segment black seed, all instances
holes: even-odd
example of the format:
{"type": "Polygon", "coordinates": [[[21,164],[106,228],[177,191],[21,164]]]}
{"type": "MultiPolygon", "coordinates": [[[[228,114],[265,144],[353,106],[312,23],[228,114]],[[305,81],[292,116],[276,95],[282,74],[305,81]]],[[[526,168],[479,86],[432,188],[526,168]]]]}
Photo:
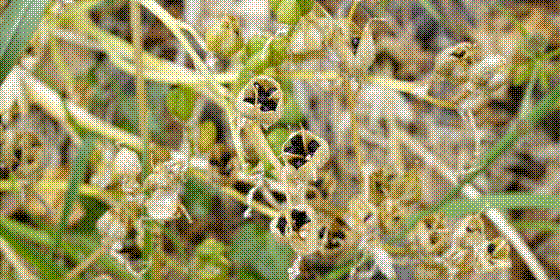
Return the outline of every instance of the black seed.
{"type": "Polygon", "coordinates": [[[312,181],[311,184],[318,189],[322,189],[323,185],[322,187],[324,181],[323,178],[320,178],[315,181],[312,181]]]}
{"type": "Polygon", "coordinates": [[[222,154],[220,158],[220,165],[221,167],[225,167],[229,161],[232,157],[232,154],[228,152],[226,152],[222,154]]]}
{"type": "Polygon", "coordinates": [[[400,221],[401,218],[398,216],[394,217],[393,216],[393,221],[397,222],[400,221]]]}
{"type": "Polygon", "coordinates": [[[141,258],[142,254],[141,250],[136,246],[132,245],[125,245],[119,252],[119,253],[124,254],[129,254],[129,259],[133,260],[137,260],[141,258]]]}
{"type": "Polygon", "coordinates": [[[347,225],[344,220],[339,217],[336,217],[335,220],[340,226],[347,226],[347,225]]]}
{"type": "Polygon", "coordinates": [[[253,105],[255,104],[255,98],[247,97],[248,98],[245,98],[242,100],[253,105]]]}
{"type": "Polygon", "coordinates": [[[329,240],[326,245],[325,248],[328,249],[332,249],[336,248],[340,246],[340,242],[336,241],[332,242],[334,241],[329,240]]]}
{"type": "Polygon", "coordinates": [[[319,233],[319,239],[322,239],[324,236],[326,229],[326,227],[322,227],[319,233]]]}
{"type": "Polygon", "coordinates": [[[294,158],[290,160],[289,159],[289,163],[297,169],[304,165],[304,164],[308,161],[302,158],[294,158]]]}
{"type": "Polygon", "coordinates": [[[432,227],[431,223],[429,221],[425,221],[425,225],[427,229],[431,229],[432,227]]]}
{"type": "Polygon", "coordinates": [[[298,147],[302,147],[303,149],[303,139],[302,135],[295,135],[291,140],[291,144],[294,146],[298,147]]]}
{"type": "Polygon", "coordinates": [[[291,217],[293,221],[293,228],[296,232],[300,230],[302,226],[312,221],[310,219],[308,216],[305,211],[301,211],[294,209],[291,213],[291,217]]]}
{"type": "Polygon", "coordinates": [[[358,37],[352,37],[351,41],[352,49],[353,54],[356,55],[357,49],[360,42],[360,38],[358,37]]]}
{"type": "Polygon", "coordinates": [[[462,50],[458,52],[453,52],[452,55],[458,58],[462,58],[466,53],[466,51],[464,50],[462,50]]]}
{"type": "Polygon", "coordinates": [[[1,180],[5,180],[9,178],[9,176],[10,170],[3,165],[1,166],[0,167],[0,178],[1,180]]]}
{"type": "Polygon", "coordinates": [[[277,222],[276,227],[283,236],[285,233],[286,226],[287,224],[287,219],[286,221],[285,217],[280,217],[278,220],[278,224],[277,222]]]}
{"type": "Polygon", "coordinates": [[[259,103],[263,103],[267,100],[268,100],[271,95],[277,89],[273,88],[271,88],[267,91],[259,91],[257,98],[257,100],[259,103]]]}
{"type": "Polygon", "coordinates": [[[436,234],[435,232],[431,234],[429,238],[430,244],[432,244],[432,245],[437,243],[438,239],[437,232],[436,234]]]}
{"type": "Polygon", "coordinates": [[[19,167],[20,163],[19,162],[15,162],[12,166],[11,168],[13,172],[14,171],[19,167]]]}
{"type": "Polygon", "coordinates": [[[261,109],[261,111],[266,112],[270,111],[274,111],[277,107],[277,103],[273,100],[267,99],[263,102],[259,102],[262,104],[261,109]]]}
{"type": "Polygon", "coordinates": [[[363,221],[366,222],[372,217],[372,213],[368,213],[364,218],[363,221]]]}
{"type": "Polygon", "coordinates": [[[254,82],[254,86],[257,90],[257,94],[258,96],[266,94],[265,92],[266,92],[263,86],[258,83],[259,82],[254,82]]]}
{"type": "Polygon", "coordinates": [[[274,198],[277,202],[282,203],[286,201],[286,199],[287,199],[285,194],[279,192],[273,191],[272,190],[272,194],[274,198]]]}
{"type": "Polygon", "coordinates": [[[307,150],[308,148],[308,153],[312,156],[317,150],[320,146],[320,145],[317,141],[313,140],[312,140],[308,143],[307,150]]]}
{"type": "Polygon", "coordinates": [[[345,237],[345,236],[344,232],[339,230],[339,231],[334,232],[332,233],[332,237],[335,238],[344,239],[345,237]]]}
{"type": "Polygon", "coordinates": [[[21,149],[17,149],[14,151],[14,155],[15,157],[18,161],[21,160],[22,151],[21,149]]]}
{"type": "Polygon", "coordinates": [[[496,245],[492,243],[490,243],[487,248],[487,252],[490,254],[491,254],[495,251],[496,247],[496,245]]]}
{"type": "Polygon", "coordinates": [[[310,190],[306,192],[306,198],[309,199],[314,199],[316,196],[315,192],[314,192],[310,190]]]}
{"type": "Polygon", "coordinates": [[[469,233],[473,231],[470,227],[466,227],[466,231],[469,233]]]}
{"type": "Polygon", "coordinates": [[[210,159],[209,162],[210,165],[215,166],[219,166],[219,164],[220,164],[218,160],[214,159],[210,159]]]}

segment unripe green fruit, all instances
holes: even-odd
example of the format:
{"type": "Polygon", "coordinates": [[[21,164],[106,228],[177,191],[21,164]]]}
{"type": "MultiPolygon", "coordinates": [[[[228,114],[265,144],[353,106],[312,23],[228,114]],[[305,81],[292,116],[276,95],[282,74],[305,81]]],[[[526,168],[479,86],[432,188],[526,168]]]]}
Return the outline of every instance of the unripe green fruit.
{"type": "Polygon", "coordinates": [[[169,111],[172,115],[178,119],[183,122],[187,122],[190,118],[194,107],[195,101],[197,97],[193,89],[189,87],[181,87],[176,88],[169,91],[166,98],[166,104],[169,111]]]}
{"type": "Polygon", "coordinates": [[[198,142],[198,147],[200,152],[203,153],[207,152],[213,146],[216,141],[217,135],[217,129],[215,125],[212,121],[209,120],[202,123],[201,123],[199,127],[200,131],[198,142]]]}
{"type": "Polygon", "coordinates": [[[239,51],[243,46],[243,39],[241,35],[239,21],[237,18],[230,16],[225,16],[209,29],[205,35],[206,42],[208,49],[214,52],[219,56],[223,58],[229,58],[239,51]]]}

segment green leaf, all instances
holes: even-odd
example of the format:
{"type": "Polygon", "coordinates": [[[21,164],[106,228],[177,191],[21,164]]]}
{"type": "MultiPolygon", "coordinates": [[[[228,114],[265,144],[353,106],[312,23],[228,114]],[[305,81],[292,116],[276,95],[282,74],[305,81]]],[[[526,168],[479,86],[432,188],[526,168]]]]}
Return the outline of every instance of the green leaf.
{"type": "Polygon", "coordinates": [[[473,213],[481,211],[487,208],[510,209],[560,209],[560,197],[552,195],[519,194],[491,194],[489,195],[483,195],[477,200],[462,199],[449,202],[442,208],[442,212],[452,216],[459,216],[466,213],[473,213]]]}
{"type": "Polygon", "coordinates": [[[435,19],[439,22],[441,22],[442,18],[441,16],[430,0],[419,0],[420,5],[435,19]]]}
{"type": "MultiPolygon", "coordinates": [[[[9,226],[4,223],[8,220],[3,217],[0,221],[0,235],[12,248],[16,253],[32,265],[37,271],[42,279],[61,279],[62,274],[59,266],[57,266],[49,256],[44,254],[34,246],[30,246],[24,242],[21,241],[21,236],[13,231],[9,230],[9,226]]],[[[28,232],[28,236],[35,236],[36,232],[28,232]]]]}
{"type": "Polygon", "coordinates": [[[513,224],[516,228],[532,230],[553,231],[560,231],[560,224],[556,223],[552,221],[530,221],[523,220],[519,221],[514,221],[512,222],[513,224]]]}
{"type": "Polygon", "coordinates": [[[185,86],[181,86],[174,89],[170,90],[167,95],[166,102],[167,107],[170,113],[183,122],[188,122],[192,114],[196,98],[197,98],[196,94],[192,88],[185,86]]]}
{"type": "Polygon", "coordinates": [[[291,266],[293,258],[293,253],[289,247],[278,243],[273,239],[271,234],[268,229],[256,224],[250,223],[242,226],[240,230],[236,233],[231,245],[232,250],[230,256],[231,260],[240,265],[250,268],[267,279],[274,280],[283,280],[288,278],[287,269],[291,266]]]}
{"type": "Polygon", "coordinates": [[[4,12],[0,21],[1,30],[0,31],[0,85],[16,63],[27,44],[32,37],[37,27],[42,20],[44,12],[50,0],[13,0],[4,12]]]}
{"type": "Polygon", "coordinates": [[[62,233],[66,226],[72,207],[78,196],[79,186],[84,182],[86,169],[89,160],[89,156],[94,148],[95,138],[89,133],[84,139],[82,144],[78,151],[78,153],[72,164],[68,183],[68,187],[65,193],[64,205],[58,228],[54,235],[55,245],[57,249],[60,245],[62,233]]]}

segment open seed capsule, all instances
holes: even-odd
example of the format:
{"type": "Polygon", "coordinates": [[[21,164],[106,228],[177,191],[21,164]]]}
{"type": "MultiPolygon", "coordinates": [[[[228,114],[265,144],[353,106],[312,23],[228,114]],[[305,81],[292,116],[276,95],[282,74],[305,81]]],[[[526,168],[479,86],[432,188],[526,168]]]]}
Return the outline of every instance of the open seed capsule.
{"type": "Polygon", "coordinates": [[[455,232],[453,234],[453,244],[462,248],[471,248],[484,242],[485,238],[485,228],[484,223],[479,215],[470,215],[461,220],[456,228],[455,232]]]}
{"type": "Polygon", "coordinates": [[[285,218],[288,223],[285,231],[285,235],[287,240],[290,245],[298,255],[305,256],[315,253],[319,248],[321,239],[320,238],[320,233],[325,221],[325,218],[308,205],[300,204],[287,211],[285,218]]]}
{"type": "Polygon", "coordinates": [[[433,255],[441,255],[445,250],[451,246],[451,237],[452,233],[444,215],[440,213],[435,214],[427,217],[419,222],[413,235],[413,241],[420,254],[428,256],[433,255]]]}
{"type": "Polygon", "coordinates": [[[259,76],[252,79],[238,95],[236,103],[237,108],[242,115],[261,124],[266,127],[270,126],[280,119],[283,115],[284,105],[284,94],[279,84],[272,78],[265,76],[259,76]]]}
{"type": "Polygon", "coordinates": [[[321,240],[321,246],[320,251],[322,255],[328,256],[332,256],[337,254],[349,246],[355,243],[356,239],[356,236],[343,219],[339,217],[335,217],[328,225],[322,227],[319,233],[319,237],[321,240]]]}
{"type": "Polygon", "coordinates": [[[397,201],[402,205],[409,206],[419,201],[421,196],[421,190],[420,181],[416,172],[413,168],[412,170],[407,170],[404,174],[395,176],[390,179],[389,182],[388,196],[397,201]]]}
{"type": "Polygon", "coordinates": [[[302,182],[303,186],[302,186],[304,201],[315,209],[327,209],[333,193],[336,187],[336,182],[332,176],[328,173],[319,173],[319,174],[316,180],[313,180],[306,183],[302,182]]]}
{"type": "Polygon", "coordinates": [[[402,227],[403,222],[412,214],[412,209],[401,204],[397,201],[390,198],[381,201],[379,215],[380,227],[383,232],[388,233],[393,233],[402,227]]]}
{"type": "Polygon", "coordinates": [[[17,178],[34,180],[39,179],[42,175],[43,168],[45,167],[46,161],[46,156],[43,144],[37,137],[35,134],[28,132],[24,132],[16,135],[16,141],[14,149],[13,149],[10,162],[11,162],[10,168],[17,178]]]}
{"type": "Polygon", "coordinates": [[[375,233],[379,231],[378,208],[372,204],[364,200],[362,195],[358,195],[350,200],[348,204],[348,212],[344,215],[349,225],[354,231],[359,232],[364,234],[368,234],[375,233]]]}
{"type": "Polygon", "coordinates": [[[497,269],[503,269],[511,267],[510,251],[510,247],[506,240],[502,238],[498,237],[489,242],[484,242],[481,246],[477,246],[475,249],[476,264],[475,268],[480,272],[489,272],[493,271],[497,269]]]}
{"type": "Polygon", "coordinates": [[[285,163],[284,171],[287,176],[291,178],[297,178],[303,180],[312,180],[316,179],[317,170],[323,166],[329,160],[329,149],[328,144],[325,140],[314,135],[306,130],[300,130],[289,135],[287,141],[282,146],[282,151],[281,155],[285,163]]]}

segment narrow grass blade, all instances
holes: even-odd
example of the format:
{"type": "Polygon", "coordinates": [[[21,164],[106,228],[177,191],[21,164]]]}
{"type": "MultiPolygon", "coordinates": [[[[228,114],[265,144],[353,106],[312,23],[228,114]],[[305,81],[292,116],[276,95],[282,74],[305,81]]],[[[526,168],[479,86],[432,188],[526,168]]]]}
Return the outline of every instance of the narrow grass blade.
{"type": "Polygon", "coordinates": [[[24,48],[32,37],[36,29],[42,20],[44,12],[50,0],[14,0],[4,12],[0,21],[0,85],[19,58],[24,48]]]}
{"type": "Polygon", "coordinates": [[[64,206],[58,228],[54,236],[55,246],[59,247],[61,240],[62,233],[65,227],[74,202],[78,196],[79,186],[83,183],[85,175],[87,164],[89,160],[89,156],[94,147],[95,139],[92,134],[87,134],[79,150],[77,155],[72,164],[69,178],[68,187],[65,193],[65,197],[64,206]]]}
{"type": "Polygon", "coordinates": [[[459,216],[468,213],[473,213],[478,212],[486,208],[511,209],[560,209],[560,197],[551,195],[514,194],[494,194],[490,195],[482,195],[479,199],[475,200],[464,199],[456,200],[446,204],[441,210],[448,215],[455,216],[459,216]]]}
{"type": "Polygon", "coordinates": [[[442,19],[441,15],[439,13],[430,0],[419,0],[419,2],[421,5],[430,15],[431,16],[439,22],[441,23],[442,19]]]}
{"type": "Polygon", "coordinates": [[[515,227],[521,229],[535,230],[550,231],[560,231],[560,224],[552,221],[529,221],[523,220],[521,221],[514,221],[512,222],[515,227]]]}
{"type": "MultiPolygon", "coordinates": [[[[60,269],[48,255],[43,254],[38,250],[32,246],[29,246],[20,240],[20,235],[10,230],[8,226],[5,223],[7,219],[0,219],[0,234],[18,255],[34,267],[40,275],[40,279],[60,279],[61,275],[62,275],[60,269]]],[[[28,232],[30,236],[35,234],[32,232],[28,232]]]]}

